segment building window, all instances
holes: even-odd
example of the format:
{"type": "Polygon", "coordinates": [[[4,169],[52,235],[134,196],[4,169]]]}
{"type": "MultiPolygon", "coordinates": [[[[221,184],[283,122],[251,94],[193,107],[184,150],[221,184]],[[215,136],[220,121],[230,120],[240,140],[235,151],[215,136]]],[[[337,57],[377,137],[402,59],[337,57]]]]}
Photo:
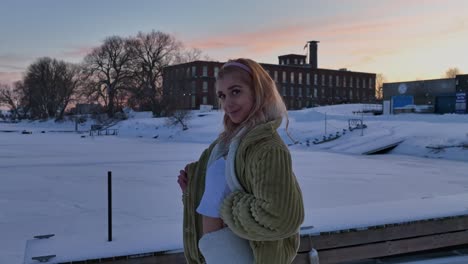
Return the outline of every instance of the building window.
{"type": "Polygon", "coordinates": [[[321,85],[324,86],[325,86],[325,75],[321,75],[321,85]]]}
{"type": "Polygon", "coordinates": [[[196,81],[192,81],[191,84],[191,93],[194,94],[196,93],[196,81]]]}
{"type": "Polygon", "coordinates": [[[286,62],[287,65],[291,64],[290,63],[289,59],[287,59],[286,62]]]}
{"type": "Polygon", "coordinates": [[[294,99],[291,98],[290,101],[290,108],[293,109],[294,107],[294,99]]]}
{"type": "Polygon", "coordinates": [[[196,73],[196,66],[192,66],[192,77],[196,77],[197,76],[196,73]]]}
{"type": "Polygon", "coordinates": [[[284,70],[282,73],[282,82],[285,83],[286,83],[286,73],[284,70]]]}
{"type": "Polygon", "coordinates": [[[349,90],[349,94],[350,100],[353,100],[353,94],[352,90],[349,90]]]}
{"type": "Polygon", "coordinates": [[[298,97],[302,97],[302,87],[298,87],[298,97]]]}
{"type": "Polygon", "coordinates": [[[333,77],[332,75],[331,75],[329,75],[329,87],[334,86],[332,85],[333,77]]]}
{"type": "Polygon", "coordinates": [[[301,84],[302,84],[302,73],[298,73],[298,83],[301,84]]]}
{"type": "Polygon", "coordinates": [[[323,87],[321,90],[321,98],[325,98],[325,91],[323,87]]]}
{"type": "Polygon", "coordinates": [[[203,66],[202,70],[203,68],[203,75],[204,77],[208,76],[208,67],[207,66],[203,66]]]}
{"type": "Polygon", "coordinates": [[[196,96],[194,95],[192,95],[191,100],[191,108],[195,108],[196,106],[196,96]]]}
{"type": "Polygon", "coordinates": [[[306,76],[306,84],[309,85],[310,85],[310,73],[307,73],[306,76]]]}
{"type": "Polygon", "coordinates": [[[316,98],[317,98],[317,88],[314,88],[314,93],[313,97],[316,98]]]}
{"type": "Polygon", "coordinates": [[[214,67],[214,77],[217,78],[219,70],[219,67],[215,66],[217,67],[214,67]]]}
{"type": "Polygon", "coordinates": [[[208,92],[208,82],[207,81],[203,81],[203,90],[201,91],[205,92],[208,92]]]}
{"type": "Polygon", "coordinates": [[[310,87],[307,87],[306,90],[306,97],[309,97],[310,95],[310,87]]]}
{"type": "Polygon", "coordinates": [[[276,71],[274,71],[274,81],[277,82],[278,82],[278,72],[276,71]]]}
{"type": "Polygon", "coordinates": [[[359,88],[360,88],[360,78],[357,78],[356,83],[356,87],[359,88]]]}
{"type": "Polygon", "coordinates": [[[339,76],[336,76],[336,86],[338,87],[342,86],[340,84],[340,80],[339,76]]]}
{"type": "Polygon", "coordinates": [[[346,76],[344,76],[343,79],[343,87],[346,87],[347,83],[346,85],[346,76]]]}
{"type": "Polygon", "coordinates": [[[286,96],[286,87],[284,86],[282,86],[282,95],[285,96],[286,96]]]}
{"type": "Polygon", "coordinates": [[[189,78],[190,76],[190,70],[189,66],[186,70],[186,77],[189,78]]]}
{"type": "Polygon", "coordinates": [[[352,89],[353,85],[353,77],[350,77],[350,86],[352,89]]]}
{"type": "Polygon", "coordinates": [[[202,103],[203,105],[207,105],[208,104],[207,100],[207,96],[206,95],[202,97],[202,103]]]}
{"type": "Polygon", "coordinates": [[[291,86],[290,89],[290,96],[294,96],[294,87],[291,86]]]}
{"type": "Polygon", "coordinates": [[[291,72],[290,75],[291,83],[294,83],[295,81],[294,76],[294,72],[291,72]]]}
{"type": "Polygon", "coordinates": [[[294,59],[294,64],[296,64],[297,66],[298,62],[297,59],[294,59]]]}
{"type": "Polygon", "coordinates": [[[298,103],[298,108],[301,109],[302,107],[302,100],[299,100],[298,103]]]}
{"type": "Polygon", "coordinates": [[[364,89],[367,88],[366,85],[367,83],[365,77],[363,80],[363,87],[364,89]]]}

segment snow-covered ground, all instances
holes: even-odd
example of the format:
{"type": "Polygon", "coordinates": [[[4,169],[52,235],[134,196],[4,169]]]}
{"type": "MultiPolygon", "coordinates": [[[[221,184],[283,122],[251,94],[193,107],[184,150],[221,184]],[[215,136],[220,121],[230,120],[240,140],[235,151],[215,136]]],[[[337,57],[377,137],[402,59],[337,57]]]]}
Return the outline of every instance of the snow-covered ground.
{"type": "MultiPolygon", "coordinates": [[[[30,263],[30,256],[24,256],[26,242],[36,235],[52,233],[56,235],[47,244],[30,241],[30,246],[40,254],[56,254],[55,262],[165,250],[182,248],[182,210],[181,197],[176,180],[178,172],[188,162],[195,160],[221,130],[222,112],[203,113],[195,111],[188,130],[183,131],[178,127],[166,127],[164,119],[151,118],[149,113],[131,113],[130,118],[112,127],[119,129],[119,136],[93,136],[63,132],[76,130],[73,122],[56,123],[52,121],[9,124],[0,123],[0,131],[14,131],[0,134],[0,263],[30,263]],[[113,171],[113,242],[107,242],[107,171],[113,171]],[[25,129],[33,134],[20,134],[25,129]]],[[[367,127],[362,134],[360,130],[348,131],[338,139],[322,144],[312,144],[313,139],[322,139],[326,129],[327,135],[339,132],[348,127],[348,119],[362,117],[351,112],[362,109],[363,105],[342,105],[316,108],[289,112],[289,131],[296,144],[290,146],[295,171],[303,191],[306,209],[305,226],[315,226],[307,231],[312,233],[444,216],[468,214],[468,149],[463,147],[468,145],[468,115],[430,115],[406,114],[390,116],[362,116],[367,127]],[[384,142],[405,140],[387,155],[369,156],[360,155],[363,151],[377,147],[384,142]]],[[[284,125],[278,130],[288,144],[294,142],[285,134],[284,125]]],[[[89,130],[92,120],[78,126],[81,131],[89,130]]]]}

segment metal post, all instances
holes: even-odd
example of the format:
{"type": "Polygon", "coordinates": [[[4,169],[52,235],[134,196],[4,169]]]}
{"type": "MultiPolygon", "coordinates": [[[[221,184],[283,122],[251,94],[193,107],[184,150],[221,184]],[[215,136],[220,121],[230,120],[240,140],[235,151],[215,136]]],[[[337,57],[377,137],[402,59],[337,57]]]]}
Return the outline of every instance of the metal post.
{"type": "Polygon", "coordinates": [[[110,171],[108,171],[108,240],[109,242],[112,241],[112,187],[112,172],[110,171]]]}
{"type": "Polygon", "coordinates": [[[327,116],[325,112],[325,137],[327,134],[327,116]]]}
{"type": "Polygon", "coordinates": [[[363,118],[363,111],[361,114],[361,136],[363,136],[364,127],[363,118]]]}

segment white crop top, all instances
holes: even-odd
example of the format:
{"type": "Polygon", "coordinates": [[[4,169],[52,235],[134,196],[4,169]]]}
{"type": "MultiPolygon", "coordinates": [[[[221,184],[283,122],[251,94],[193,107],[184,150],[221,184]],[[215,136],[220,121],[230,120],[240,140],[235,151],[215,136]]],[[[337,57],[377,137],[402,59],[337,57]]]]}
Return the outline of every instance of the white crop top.
{"type": "Polygon", "coordinates": [[[225,197],[231,192],[228,186],[227,187],[225,172],[226,174],[226,163],[225,159],[221,157],[221,158],[215,161],[207,168],[205,182],[205,190],[199,205],[196,211],[200,214],[211,217],[219,218],[219,210],[222,203],[225,197]]]}

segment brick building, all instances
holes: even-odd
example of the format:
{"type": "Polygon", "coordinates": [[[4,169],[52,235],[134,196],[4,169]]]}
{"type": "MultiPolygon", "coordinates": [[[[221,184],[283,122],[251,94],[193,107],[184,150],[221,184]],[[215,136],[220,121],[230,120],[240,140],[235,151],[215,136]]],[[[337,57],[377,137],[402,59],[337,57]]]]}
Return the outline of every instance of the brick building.
{"type": "MultiPolygon", "coordinates": [[[[279,64],[260,63],[276,83],[277,87],[285,102],[288,109],[299,109],[319,105],[325,105],[347,103],[366,103],[373,102],[375,98],[375,84],[376,74],[350,71],[346,69],[335,70],[329,69],[322,69],[317,67],[317,41],[309,41],[309,59],[307,63],[305,55],[291,54],[279,56],[279,64]]],[[[225,63],[210,61],[196,61],[188,63],[173,65],[165,68],[163,74],[163,88],[164,96],[175,98],[179,108],[188,109],[199,109],[200,105],[213,105],[214,108],[218,108],[218,104],[215,89],[215,80],[219,69],[225,63]]]]}

